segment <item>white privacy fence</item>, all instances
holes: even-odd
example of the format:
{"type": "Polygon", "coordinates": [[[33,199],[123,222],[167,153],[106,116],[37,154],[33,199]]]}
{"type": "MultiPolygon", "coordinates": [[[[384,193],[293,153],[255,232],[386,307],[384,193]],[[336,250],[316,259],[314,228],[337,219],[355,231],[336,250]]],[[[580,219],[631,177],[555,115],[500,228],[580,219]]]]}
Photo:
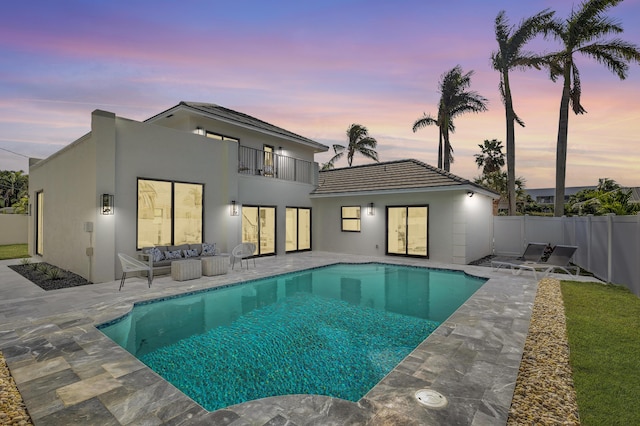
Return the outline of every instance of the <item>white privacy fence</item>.
{"type": "Polygon", "coordinates": [[[582,268],[592,273],[601,280],[625,286],[640,297],[640,214],[633,216],[617,216],[613,215],[603,216],[563,217],[511,216],[494,216],[494,253],[498,255],[520,255],[528,242],[574,245],[578,247],[573,262],[582,268]]]}

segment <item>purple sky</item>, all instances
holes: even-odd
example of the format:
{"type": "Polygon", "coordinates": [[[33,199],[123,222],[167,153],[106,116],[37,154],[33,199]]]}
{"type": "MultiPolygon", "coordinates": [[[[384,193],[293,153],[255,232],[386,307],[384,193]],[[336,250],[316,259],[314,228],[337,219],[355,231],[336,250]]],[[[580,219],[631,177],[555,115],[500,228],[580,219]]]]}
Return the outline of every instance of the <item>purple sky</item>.
{"type": "MultiPolygon", "coordinates": [[[[397,1],[348,0],[298,1],[128,1],[112,0],[74,1],[26,0],[3,5],[0,21],[0,170],[28,170],[26,156],[46,157],[90,131],[90,112],[100,108],[130,119],[144,120],[184,100],[215,103],[259,118],[328,145],[346,142],[345,131],[351,123],[363,124],[378,141],[380,161],[413,158],[435,165],[437,161],[437,127],[411,132],[411,126],[424,112],[434,114],[439,97],[437,90],[439,76],[459,63],[464,71],[475,70],[471,88],[489,99],[489,112],[459,117],[451,141],[456,157],[450,171],[469,180],[480,174],[473,157],[484,139],[505,140],[504,109],[497,90],[499,75],[491,69],[490,54],[496,47],[493,24],[497,12],[504,9],[513,24],[550,6],[563,19],[578,2],[537,0],[516,2],[507,0],[397,1]]],[[[570,115],[567,186],[596,185],[598,178],[607,177],[627,186],[640,186],[640,66],[632,65],[627,80],[621,81],[603,66],[582,58],[578,63],[583,81],[583,104],[589,113],[581,116],[570,115]]],[[[555,186],[555,152],[561,84],[551,82],[544,71],[515,72],[511,80],[516,111],[528,126],[516,129],[516,174],[524,178],[528,188],[555,186]]],[[[608,13],[624,25],[623,39],[640,45],[640,0],[626,0],[608,13]]],[[[531,50],[550,51],[559,49],[557,42],[537,40],[531,50]]],[[[329,153],[315,157],[321,163],[331,157],[329,153]]],[[[357,157],[354,165],[369,161],[357,157]]],[[[345,158],[337,166],[347,166],[345,158]]]]}

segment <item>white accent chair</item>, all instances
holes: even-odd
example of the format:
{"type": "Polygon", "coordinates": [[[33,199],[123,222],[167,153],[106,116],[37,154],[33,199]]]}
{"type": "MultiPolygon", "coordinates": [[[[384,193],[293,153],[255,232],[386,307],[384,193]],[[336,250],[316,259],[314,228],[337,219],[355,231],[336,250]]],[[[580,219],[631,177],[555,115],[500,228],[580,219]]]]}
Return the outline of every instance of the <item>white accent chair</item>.
{"type": "Polygon", "coordinates": [[[122,253],[117,253],[120,260],[123,273],[121,279],[119,290],[120,291],[124,285],[126,278],[126,274],[132,272],[141,272],[146,271],[147,273],[148,285],[150,289],[152,283],[153,277],[153,269],[146,263],[140,261],[132,257],[122,253]]]}
{"type": "MultiPolygon", "coordinates": [[[[232,250],[231,257],[232,265],[232,269],[234,269],[235,261],[237,258],[240,262],[240,266],[242,269],[242,260],[245,259],[247,264],[247,270],[248,268],[248,260],[254,253],[256,249],[256,245],[254,243],[246,242],[238,245],[232,250]]],[[[254,266],[255,268],[255,258],[253,258],[254,266]]]]}

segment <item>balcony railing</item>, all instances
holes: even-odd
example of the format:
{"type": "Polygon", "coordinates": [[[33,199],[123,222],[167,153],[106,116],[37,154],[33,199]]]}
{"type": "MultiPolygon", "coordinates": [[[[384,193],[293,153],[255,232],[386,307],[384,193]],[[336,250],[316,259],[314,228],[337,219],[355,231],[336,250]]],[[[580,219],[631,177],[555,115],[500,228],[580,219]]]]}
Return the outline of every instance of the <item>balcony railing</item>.
{"type": "Polygon", "coordinates": [[[316,184],[318,169],[316,163],[291,157],[286,156],[272,152],[265,151],[244,146],[238,146],[238,173],[248,175],[257,175],[265,177],[311,184],[316,184]]]}

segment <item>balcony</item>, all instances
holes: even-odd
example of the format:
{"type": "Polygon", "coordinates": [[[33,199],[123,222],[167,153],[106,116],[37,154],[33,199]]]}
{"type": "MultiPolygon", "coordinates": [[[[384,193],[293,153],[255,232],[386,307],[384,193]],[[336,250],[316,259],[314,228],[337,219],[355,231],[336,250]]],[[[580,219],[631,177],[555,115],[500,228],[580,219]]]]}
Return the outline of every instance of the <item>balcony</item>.
{"type": "Polygon", "coordinates": [[[316,184],[317,180],[318,170],[317,163],[286,156],[272,152],[265,151],[244,146],[238,146],[238,173],[246,175],[256,175],[264,177],[310,184],[316,184]]]}

